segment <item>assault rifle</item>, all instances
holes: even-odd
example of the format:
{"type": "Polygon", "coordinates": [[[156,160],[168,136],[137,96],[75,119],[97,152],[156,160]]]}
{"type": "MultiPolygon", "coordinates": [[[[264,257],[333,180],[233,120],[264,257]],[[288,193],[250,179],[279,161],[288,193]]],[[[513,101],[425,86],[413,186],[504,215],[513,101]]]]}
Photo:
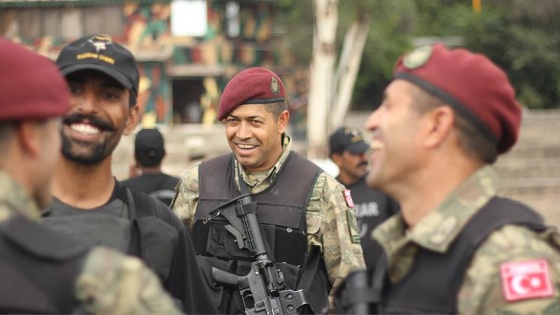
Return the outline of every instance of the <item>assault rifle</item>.
{"type": "Polygon", "coordinates": [[[301,307],[308,304],[304,291],[284,289],[284,278],[282,272],[277,268],[275,263],[268,258],[256,214],[257,202],[252,202],[250,194],[244,194],[221,205],[217,209],[210,211],[210,216],[205,223],[219,216],[223,216],[229,223],[224,228],[234,236],[239,249],[248,249],[253,258],[250,272],[244,276],[240,276],[227,271],[212,267],[212,277],[218,284],[237,287],[243,300],[246,314],[265,314],[269,315],[290,314],[297,314],[301,307]]]}

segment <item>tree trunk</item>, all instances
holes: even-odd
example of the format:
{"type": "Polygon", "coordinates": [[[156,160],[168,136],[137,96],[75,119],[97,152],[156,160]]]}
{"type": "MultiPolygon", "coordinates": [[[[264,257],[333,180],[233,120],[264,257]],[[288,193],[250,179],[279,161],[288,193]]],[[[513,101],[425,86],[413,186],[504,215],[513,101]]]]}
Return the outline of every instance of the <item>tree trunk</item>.
{"type": "Polygon", "coordinates": [[[332,99],[331,94],[333,79],[333,74],[336,57],[336,49],[335,42],[338,19],[338,0],[314,0],[315,18],[313,53],[310,69],[310,85],[308,99],[308,112],[307,116],[308,138],[308,157],[313,159],[326,157],[327,153],[327,121],[332,99]]]}
{"type": "Polygon", "coordinates": [[[335,78],[332,98],[333,100],[332,110],[330,112],[330,122],[327,129],[329,134],[342,125],[349,109],[354,86],[358,73],[369,29],[369,20],[359,19],[352,23],[345,36],[342,53],[335,78]]]}

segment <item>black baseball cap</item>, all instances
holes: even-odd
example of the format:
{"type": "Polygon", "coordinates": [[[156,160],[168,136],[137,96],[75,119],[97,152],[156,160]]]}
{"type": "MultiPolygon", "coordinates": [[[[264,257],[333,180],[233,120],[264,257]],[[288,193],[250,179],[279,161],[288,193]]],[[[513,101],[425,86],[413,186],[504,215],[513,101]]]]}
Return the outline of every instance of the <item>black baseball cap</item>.
{"type": "Polygon", "coordinates": [[[152,129],[143,129],[138,132],[135,139],[135,158],[139,161],[141,165],[146,167],[155,166],[159,165],[165,155],[164,140],[163,136],[157,128],[152,129]]]}
{"type": "Polygon", "coordinates": [[[64,47],[57,58],[56,62],[62,74],[66,75],[80,70],[91,69],[105,73],[127,88],[131,90],[130,105],[135,105],[138,93],[139,85],[139,72],[135,58],[131,52],[119,44],[112,41],[110,37],[103,35],[93,35],[78,39],[64,47]]]}
{"type": "Polygon", "coordinates": [[[344,127],[340,127],[331,135],[329,139],[330,151],[330,156],[334,153],[341,153],[346,150],[352,153],[356,154],[360,154],[365,152],[370,148],[367,144],[363,139],[361,132],[357,128],[344,127]]]}

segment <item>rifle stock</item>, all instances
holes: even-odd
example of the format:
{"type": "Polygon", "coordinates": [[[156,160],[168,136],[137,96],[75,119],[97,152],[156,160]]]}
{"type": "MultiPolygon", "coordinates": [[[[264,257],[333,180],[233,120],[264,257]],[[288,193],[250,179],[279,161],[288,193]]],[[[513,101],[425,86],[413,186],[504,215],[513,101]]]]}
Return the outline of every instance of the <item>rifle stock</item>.
{"type": "Polygon", "coordinates": [[[240,249],[245,248],[251,253],[253,260],[249,274],[242,276],[213,267],[212,272],[213,279],[219,284],[238,288],[244,304],[246,314],[265,314],[269,315],[290,314],[296,314],[301,307],[308,304],[304,290],[294,290],[284,289],[284,278],[282,272],[277,268],[275,263],[268,258],[256,214],[257,203],[252,201],[249,194],[245,194],[227,202],[211,212],[210,220],[221,214],[229,223],[226,228],[235,238],[240,249]]]}

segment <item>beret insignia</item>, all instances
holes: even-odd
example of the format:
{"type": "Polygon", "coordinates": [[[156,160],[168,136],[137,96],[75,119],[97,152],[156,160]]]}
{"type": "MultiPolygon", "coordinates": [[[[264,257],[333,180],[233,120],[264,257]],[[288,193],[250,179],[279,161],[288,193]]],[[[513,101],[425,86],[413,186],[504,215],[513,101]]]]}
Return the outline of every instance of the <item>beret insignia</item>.
{"type": "Polygon", "coordinates": [[[272,77],[271,80],[270,88],[272,93],[275,95],[277,95],[280,91],[280,89],[278,81],[276,78],[272,77]]]}
{"type": "Polygon", "coordinates": [[[433,50],[432,46],[425,46],[417,48],[404,57],[403,64],[406,68],[411,69],[418,68],[427,63],[427,62],[432,54],[433,50]]]}

